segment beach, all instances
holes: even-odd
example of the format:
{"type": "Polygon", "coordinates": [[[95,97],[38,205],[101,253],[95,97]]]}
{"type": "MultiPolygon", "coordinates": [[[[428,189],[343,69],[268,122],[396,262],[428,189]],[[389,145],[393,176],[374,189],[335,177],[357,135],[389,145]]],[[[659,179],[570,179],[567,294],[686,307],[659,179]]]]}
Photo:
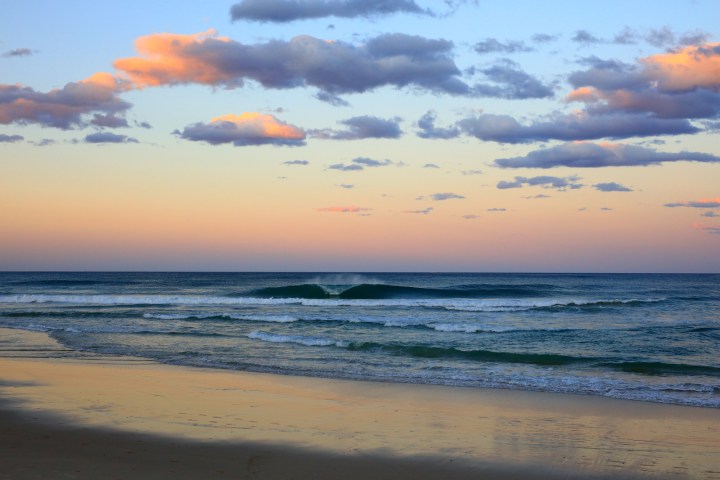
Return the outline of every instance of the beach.
{"type": "Polygon", "coordinates": [[[1,329],[0,404],[2,427],[0,478],[371,478],[720,478],[720,413],[718,409],[657,404],[580,395],[308,378],[166,365],[141,358],[97,355],[71,351],[43,333],[1,329]]]}

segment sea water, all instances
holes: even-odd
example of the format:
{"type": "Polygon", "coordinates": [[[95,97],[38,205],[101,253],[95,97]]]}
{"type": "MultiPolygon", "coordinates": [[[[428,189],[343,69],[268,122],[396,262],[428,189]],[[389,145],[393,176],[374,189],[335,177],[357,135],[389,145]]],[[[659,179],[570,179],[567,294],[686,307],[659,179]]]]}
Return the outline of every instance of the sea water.
{"type": "Polygon", "coordinates": [[[45,331],[67,347],[84,353],[140,356],[169,364],[333,378],[559,392],[720,408],[720,275],[666,274],[454,274],[424,273],[326,274],[304,273],[0,273],[0,327],[45,331]]]}

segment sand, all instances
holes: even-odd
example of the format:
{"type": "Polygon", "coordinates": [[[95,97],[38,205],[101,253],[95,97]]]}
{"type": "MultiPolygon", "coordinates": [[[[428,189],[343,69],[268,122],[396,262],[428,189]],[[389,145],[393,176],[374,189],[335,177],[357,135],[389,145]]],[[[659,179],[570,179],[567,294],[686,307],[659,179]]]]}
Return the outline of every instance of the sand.
{"type": "Polygon", "coordinates": [[[69,351],[44,334],[0,329],[0,479],[49,478],[169,478],[364,478],[685,478],[720,479],[720,410],[618,400],[599,397],[515,391],[332,380],[162,365],[145,359],[98,356],[69,351]]]}

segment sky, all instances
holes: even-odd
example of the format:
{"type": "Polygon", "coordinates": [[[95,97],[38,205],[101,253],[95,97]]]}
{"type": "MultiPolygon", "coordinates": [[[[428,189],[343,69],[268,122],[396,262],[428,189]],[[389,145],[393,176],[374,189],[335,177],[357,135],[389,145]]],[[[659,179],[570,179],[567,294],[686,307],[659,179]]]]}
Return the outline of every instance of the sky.
{"type": "Polygon", "coordinates": [[[587,272],[720,272],[720,3],[715,0],[571,2],[567,1],[261,0],[117,2],[4,0],[0,20],[0,270],[587,272]]]}

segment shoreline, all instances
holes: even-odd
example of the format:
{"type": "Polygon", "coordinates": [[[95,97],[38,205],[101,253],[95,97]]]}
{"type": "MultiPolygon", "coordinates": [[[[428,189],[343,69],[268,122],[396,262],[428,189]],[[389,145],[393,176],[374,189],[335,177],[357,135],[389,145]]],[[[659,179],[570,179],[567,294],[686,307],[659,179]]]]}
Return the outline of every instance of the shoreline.
{"type": "Polygon", "coordinates": [[[201,469],[205,478],[283,478],[337,478],[339,470],[348,478],[476,478],[482,474],[489,478],[720,478],[720,410],[566,394],[312,378],[166,365],[138,358],[74,354],[43,333],[0,328],[0,422],[8,458],[0,458],[0,478],[32,478],[32,472],[79,467],[84,478],[98,478],[103,470],[124,478],[164,478],[151,462],[153,458],[166,467],[166,478],[199,478],[201,469]],[[136,473],[120,473],[115,456],[136,473]],[[173,458],[185,465],[170,472],[173,458]],[[143,459],[138,456],[137,444],[142,443],[143,459]],[[65,452],[63,456],[51,455],[55,448],[65,452]]]}

